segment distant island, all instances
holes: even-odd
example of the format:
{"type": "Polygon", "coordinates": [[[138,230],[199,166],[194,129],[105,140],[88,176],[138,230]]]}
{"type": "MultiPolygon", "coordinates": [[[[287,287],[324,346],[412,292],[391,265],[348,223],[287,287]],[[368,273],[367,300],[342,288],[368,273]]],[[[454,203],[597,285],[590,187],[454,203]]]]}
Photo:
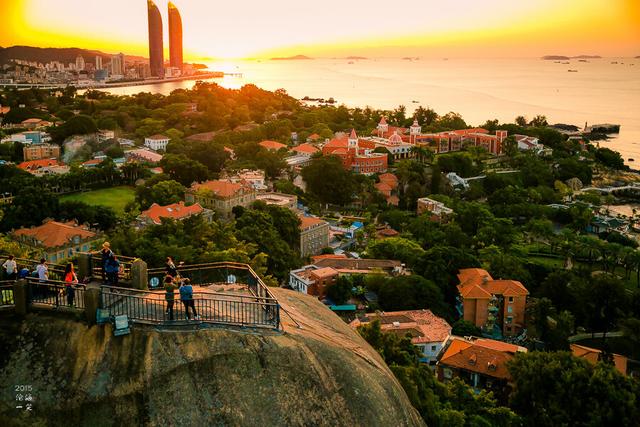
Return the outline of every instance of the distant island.
{"type": "Polygon", "coordinates": [[[347,56],[347,57],[343,59],[352,60],[366,60],[370,58],[359,56],[347,56]]]}
{"type": "Polygon", "coordinates": [[[559,60],[580,59],[597,59],[602,58],[601,56],[597,55],[582,55],[572,56],[552,55],[546,55],[541,58],[541,59],[546,60],[559,60]]]}
{"type": "Polygon", "coordinates": [[[309,60],[314,59],[304,55],[293,55],[295,56],[283,57],[275,57],[269,59],[271,60],[309,60]]]}

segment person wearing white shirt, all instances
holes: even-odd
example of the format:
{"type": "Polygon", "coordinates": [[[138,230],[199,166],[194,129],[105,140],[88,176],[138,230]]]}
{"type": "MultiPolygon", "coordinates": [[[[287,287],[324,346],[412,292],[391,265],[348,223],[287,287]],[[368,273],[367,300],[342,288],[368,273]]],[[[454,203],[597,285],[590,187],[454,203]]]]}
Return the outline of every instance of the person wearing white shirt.
{"type": "Polygon", "coordinates": [[[5,271],[5,273],[7,280],[16,280],[17,276],[17,264],[13,255],[9,255],[8,259],[2,264],[2,266],[5,271]]]}
{"type": "Polygon", "coordinates": [[[43,257],[40,261],[40,262],[36,268],[37,275],[39,280],[39,282],[44,282],[49,279],[48,278],[48,268],[46,264],[46,261],[43,257]]]}

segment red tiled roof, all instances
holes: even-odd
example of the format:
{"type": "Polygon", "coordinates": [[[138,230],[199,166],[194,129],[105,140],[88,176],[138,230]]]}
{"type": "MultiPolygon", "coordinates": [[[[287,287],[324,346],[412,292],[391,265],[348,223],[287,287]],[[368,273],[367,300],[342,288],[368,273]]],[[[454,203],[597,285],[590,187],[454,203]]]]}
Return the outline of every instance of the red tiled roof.
{"type": "Polygon", "coordinates": [[[37,118],[30,118],[20,122],[23,124],[35,124],[39,123],[43,121],[43,119],[37,118]]]}
{"type": "Polygon", "coordinates": [[[319,279],[326,278],[338,275],[339,273],[338,271],[330,267],[326,267],[324,268],[320,268],[316,270],[311,270],[311,275],[315,276],[319,279]]]}
{"type": "Polygon", "coordinates": [[[472,133],[478,133],[487,134],[490,132],[489,131],[483,128],[471,128],[467,129],[463,129],[451,131],[455,134],[460,135],[466,135],[472,133]]]}
{"type": "Polygon", "coordinates": [[[380,192],[384,194],[389,194],[390,196],[390,193],[393,189],[394,188],[390,185],[384,182],[382,182],[374,184],[374,187],[380,192]]]}
{"type": "Polygon", "coordinates": [[[140,215],[149,218],[156,224],[161,224],[161,218],[169,218],[177,220],[183,219],[203,212],[204,210],[200,204],[196,204],[188,206],[185,206],[185,202],[181,202],[163,206],[161,206],[155,203],[147,210],[143,211],[140,215]]]}
{"type": "Polygon", "coordinates": [[[148,149],[144,148],[140,148],[125,152],[125,156],[132,156],[141,158],[146,161],[154,163],[158,162],[162,159],[162,155],[148,149]]]}
{"type": "Polygon", "coordinates": [[[309,136],[308,138],[312,140],[317,140],[321,138],[320,134],[314,133],[310,135],[309,136]]]}
{"type": "Polygon", "coordinates": [[[197,191],[202,189],[206,189],[212,191],[216,196],[224,198],[231,197],[237,194],[243,190],[249,190],[248,186],[241,183],[235,183],[230,181],[222,180],[211,180],[203,183],[197,183],[192,186],[191,189],[197,191]]]}
{"type": "Polygon", "coordinates": [[[282,148],[286,148],[287,146],[286,145],[276,141],[269,140],[265,140],[261,142],[260,141],[259,145],[268,150],[278,151],[282,148]]]}
{"type": "Polygon", "coordinates": [[[525,296],[529,294],[528,290],[524,286],[521,282],[513,280],[494,280],[486,270],[477,268],[461,269],[458,274],[458,278],[461,282],[457,287],[461,295],[465,298],[477,299],[480,298],[489,298],[493,295],[514,296],[525,296]]]}
{"type": "Polygon", "coordinates": [[[82,165],[97,165],[103,162],[103,159],[91,159],[82,163],[84,164],[82,165]]]}
{"type": "Polygon", "coordinates": [[[385,182],[389,183],[392,182],[397,184],[398,183],[398,179],[394,174],[390,173],[384,173],[378,176],[381,182],[385,182]]]}
{"type": "Polygon", "coordinates": [[[169,139],[169,137],[161,134],[157,134],[150,136],[144,139],[157,140],[164,140],[169,139]]]}
{"type": "Polygon", "coordinates": [[[312,217],[304,216],[299,216],[299,217],[301,221],[300,227],[299,225],[300,230],[305,230],[315,225],[324,224],[322,223],[326,224],[326,221],[316,217],[312,217]]]}
{"type": "Polygon", "coordinates": [[[469,371],[501,379],[509,380],[511,377],[505,363],[511,360],[516,352],[523,351],[527,351],[524,348],[509,344],[485,339],[479,339],[470,341],[457,337],[452,337],[450,344],[441,358],[439,364],[469,371]]]}
{"type": "Polygon", "coordinates": [[[382,236],[387,237],[391,237],[398,236],[400,233],[397,231],[391,228],[386,228],[377,232],[376,234],[382,236]]]}
{"type": "MultiPolygon", "coordinates": [[[[574,356],[578,357],[583,358],[594,364],[598,362],[600,359],[601,350],[588,347],[576,344],[570,344],[570,348],[574,356]]],[[[617,354],[613,354],[613,359],[615,367],[618,371],[624,375],[628,374],[627,373],[627,365],[628,359],[624,356],[617,354]]]]}
{"type": "Polygon", "coordinates": [[[343,259],[347,258],[346,255],[342,254],[338,255],[339,254],[323,254],[321,255],[311,256],[312,261],[314,264],[320,260],[325,259],[343,259]]]}
{"type": "Polygon", "coordinates": [[[433,314],[430,310],[422,309],[424,310],[413,310],[390,312],[382,312],[366,314],[366,322],[357,319],[350,323],[352,327],[356,327],[361,324],[370,322],[376,320],[380,320],[382,331],[394,333],[404,336],[408,332],[412,337],[412,343],[416,344],[434,342],[443,342],[450,336],[452,328],[444,319],[433,314]]]}
{"type": "Polygon", "coordinates": [[[14,235],[19,236],[29,236],[38,240],[44,248],[54,248],[62,246],[72,241],[73,237],[78,236],[82,239],[87,239],[95,237],[96,233],[74,223],[62,223],[54,221],[50,221],[42,225],[31,228],[25,228],[14,231],[14,235]]]}
{"type": "Polygon", "coordinates": [[[25,170],[34,170],[39,169],[44,167],[57,166],[62,166],[62,163],[55,159],[42,159],[38,160],[25,161],[19,164],[18,168],[25,170]]]}
{"type": "Polygon", "coordinates": [[[352,139],[356,139],[358,138],[356,133],[355,129],[352,128],[349,138],[352,139]]]}
{"type": "Polygon", "coordinates": [[[311,144],[305,143],[304,143],[300,145],[292,148],[291,152],[292,151],[299,153],[313,154],[321,150],[318,149],[318,148],[311,144]]]}
{"type": "Polygon", "coordinates": [[[324,145],[323,150],[327,149],[336,148],[346,148],[348,145],[348,138],[346,137],[343,137],[339,138],[334,138],[324,145]]]}

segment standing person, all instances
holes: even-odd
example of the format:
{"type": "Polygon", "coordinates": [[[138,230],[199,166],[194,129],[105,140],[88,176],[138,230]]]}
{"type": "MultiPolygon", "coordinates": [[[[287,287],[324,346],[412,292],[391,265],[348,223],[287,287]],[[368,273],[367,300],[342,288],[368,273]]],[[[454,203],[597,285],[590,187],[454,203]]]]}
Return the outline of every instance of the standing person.
{"type": "Polygon", "coordinates": [[[170,255],[166,260],[166,274],[171,277],[175,279],[178,275],[178,271],[174,261],[172,257],[170,255]]]}
{"type": "Polygon", "coordinates": [[[13,255],[9,255],[7,260],[4,262],[2,266],[5,271],[5,273],[7,280],[16,280],[18,271],[16,262],[13,255]]]}
{"type": "Polygon", "coordinates": [[[113,252],[111,251],[109,242],[104,242],[102,246],[102,250],[100,252],[101,257],[102,275],[103,281],[107,281],[108,280],[106,274],[106,267],[109,260],[115,256],[113,252]]]}
{"type": "Polygon", "coordinates": [[[187,320],[190,320],[189,309],[190,307],[193,313],[194,320],[198,320],[199,318],[196,311],[193,296],[193,289],[190,282],[190,279],[186,278],[183,281],[179,289],[180,298],[184,306],[187,320]]]}
{"type": "Polygon", "coordinates": [[[113,286],[118,286],[118,281],[120,269],[120,263],[116,256],[112,252],[112,256],[108,259],[106,263],[105,268],[107,279],[107,283],[113,286]]]}
{"type": "Polygon", "coordinates": [[[36,270],[37,276],[39,280],[40,283],[43,283],[48,280],[48,266],[47,266],[45,258],[41,258],[40,263],[37,265],[36,270]]]}
{"type": "Polygon", "coordinates": [[[78,283],[78,279],[76,274],[72,263],[68,263],[65,269],[65,275],[64,280],[67,299],[67,306],[73,307],[74,303],[75,293],[75,287],[78,283]]]}
{"type": "Polygon", "coordinates": [[[173,321],[174,319],[173,306],[174,308],[174,300],[176,287],[171,276],[167,275],[164,280],[165,284],[164,286],[165,292],[165,299],[167,303],[167,309],[165,313],[167,315],[169,315],[169,320],[173,321]]]}
{"type": "MultiPolygon", "coordinates": [[[[40,263],[36,267],[35,274],[38,279],[38,283],[43,284],[48,280],[48,268],[46,264],[46,260],[43,258],[41,258],[40,263]]],[[[40,296],[45,296],[46,292],[43,285],[37,285],[34,293],[40,296]]]]}

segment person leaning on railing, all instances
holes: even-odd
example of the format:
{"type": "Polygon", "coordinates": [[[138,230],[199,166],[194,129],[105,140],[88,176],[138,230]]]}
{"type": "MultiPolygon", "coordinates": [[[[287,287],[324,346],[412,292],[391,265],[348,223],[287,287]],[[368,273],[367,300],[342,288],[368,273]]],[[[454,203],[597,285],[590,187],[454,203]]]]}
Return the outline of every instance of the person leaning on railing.
{"type": "Polygon", "coordinates": [[[199,317],[196,311],[195,306],[193,295],[193,289],[190,282],[190,279],[186,278],[181,281],[180,289],[179,287],[180,298],[184,306],[187,320],[190,320],[189,312],[189,308],[191,308],[195,320],[199,320],[199,317]]]}
{"type": "Polygon", "coordinates": [[[78,279],[76,274],[72,263],[68,263],[65,269],[65,275],[64,280],[67,299],[67,306],[73,307],[74,303],[75,293],[75,288],[78,283],[78,279]]]}
{"type": "Polygon", "coordinates": [[[17,276],[18,269],[17,268],[17,264],[13,255],[9,255],[7,260],[2,264],[2,266],[5,272],[6,279],[9,280],[16,280],[17,276]]]}
{"type": "Polygon", "coordinates": [[[167,305],[167,309],[165,313],[167,315],[169,315],[169,320],[174,321],[174,314],[173,310],[174,306],[175,291],[177,288],[173,282],[173,278],[171,276],[167,275],[164,280],[165,298],[167,305]]]}

